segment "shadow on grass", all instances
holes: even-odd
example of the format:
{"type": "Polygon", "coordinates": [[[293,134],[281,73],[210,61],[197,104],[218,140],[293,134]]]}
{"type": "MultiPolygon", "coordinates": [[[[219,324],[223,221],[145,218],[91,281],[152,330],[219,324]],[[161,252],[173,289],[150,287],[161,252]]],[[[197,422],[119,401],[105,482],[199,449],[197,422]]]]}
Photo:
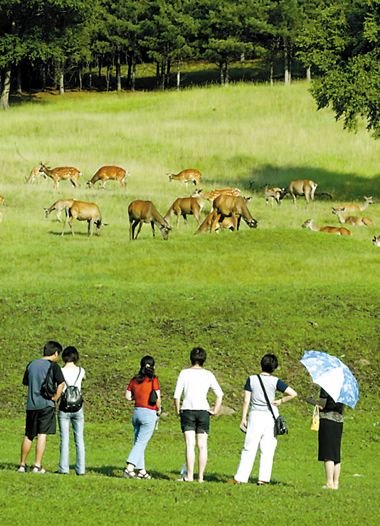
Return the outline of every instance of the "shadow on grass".
{"type": "Polygon", "coordinates": [[[263,191],[265,185],[284,187],[288,187],[290,181],[298,179],[310,179],[314,181],[318,184],[316,195],[316,199],[321,199],[332,198],[336,200],[362,200],[364,195],[380,199],[380,173],[371,178],[365,178],[353,173],[349,174],[329,171],[319,168],[315,168],[308,166],[292,166],[280,167],[272,165],[263,165],[252,168],[252,158],[237,159],[233,158],[227,162],[232,165],[237,162],[245,169],[246,175],[234,180],[223,179],[211,181],[215,187],[232,186],[238,185],[241,189],[250,193],[259,192],[263,191]]]}

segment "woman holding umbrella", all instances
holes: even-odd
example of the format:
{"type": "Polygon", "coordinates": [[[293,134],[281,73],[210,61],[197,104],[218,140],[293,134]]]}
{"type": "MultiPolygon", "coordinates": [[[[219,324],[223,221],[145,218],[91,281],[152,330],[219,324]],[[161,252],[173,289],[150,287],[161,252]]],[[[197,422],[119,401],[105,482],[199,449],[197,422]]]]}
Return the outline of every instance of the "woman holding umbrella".
{"type": "Polygon", "coordinates": [[[325,466],[326,482],[325,488],[336,490],[339,488],[339,481],[341,466],[341,444],[343,428],[343,404],[334,402],[331,396],[321,387],[320,395],[320,399],[318,404],[320,409],[320,424],[318,434],[318,460],[323,461],[325,466]]]}

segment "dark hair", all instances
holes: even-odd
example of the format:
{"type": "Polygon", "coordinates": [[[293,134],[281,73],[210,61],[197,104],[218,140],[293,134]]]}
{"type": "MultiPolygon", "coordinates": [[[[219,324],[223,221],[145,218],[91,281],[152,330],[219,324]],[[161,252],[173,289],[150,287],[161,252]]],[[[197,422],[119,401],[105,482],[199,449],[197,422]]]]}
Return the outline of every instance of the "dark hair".
{"type": "Polygon", "coordinates": [[[79,360],[79,354],[77,350],[74,346],[68,346],[63,350],[62,357],[63,362],[67,363],[72,361],[75,365],[79,360]]]}
{"type": "Polygon", "coordinates": [[[198,365],[202,367],[207,357],[206,352],[203,348],[199,347],[195,347],[191,350],[190,355],[190,360],[192,364],[193,365],[199,364],[198,365]]]}
{"type": "Polygon", "coordinates": [[[55,341],[49,341],[44,345],[43,350],[43,356],[51,356],[55,354],[56,352],[59,354],[61,353],[63,348],[62,349],[62,345],[55,341]]]}
{"type": "Polygon", "coordinates": [[[153,379],[155,376],[154,372],[154,368],[155,362],[153,357],[152,356],[146,355],[141,359],[140,364],[140,368],[139,372],[134,378],[138,383],[142,383],[143,382],[145,378],[153,379]]]}
{"type": "Polygon", "coordinates": [[[262,357],[261,362],[261,368],[263,372],[272,373],[278,366],[278,361],[277,357],[273,354],[267,354],[262,357]]]}

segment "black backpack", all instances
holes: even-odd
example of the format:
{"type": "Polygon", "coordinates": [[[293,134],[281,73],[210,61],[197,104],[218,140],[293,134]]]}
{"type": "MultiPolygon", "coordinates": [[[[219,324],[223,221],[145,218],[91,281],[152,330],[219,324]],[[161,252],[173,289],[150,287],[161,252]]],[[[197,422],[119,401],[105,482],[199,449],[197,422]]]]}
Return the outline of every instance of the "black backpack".
{"type": "Polygon", "coordinates": [[[59,410],[65,412],[76,412],[80,410],[83,404],[83,398],[80,389],[75,385],[78,380],[81,373],[81,368],[79,368],[79,372],[77,377],[73,385],[69,385],[65,382],[67,386],[60,399],[59,410]]]}
{"type": "Polygon", "coordinates": [[[54,373],[53,368],[54,362],[51,362],[45,378],[41,386],[40,394],[47,400],[51,400],[54,395],[56,394],[57,390],[57,385],[54,380],[54,373]]]}

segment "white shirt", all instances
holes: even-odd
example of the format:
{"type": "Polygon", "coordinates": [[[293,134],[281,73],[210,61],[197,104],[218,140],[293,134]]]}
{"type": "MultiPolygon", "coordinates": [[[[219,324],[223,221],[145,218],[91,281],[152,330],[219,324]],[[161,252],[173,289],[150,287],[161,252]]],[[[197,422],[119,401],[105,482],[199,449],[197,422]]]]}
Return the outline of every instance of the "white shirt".
{"type": "Polygon", "coordinates": [[[181,408],[183,410],[209,410],[210,408],[207,398],[208,392],[210,388],[218,398],[223,396],[223,392],[213,373],[212,372],[202,368],[189,368],[181,371],[178,377],[174,395],[174,399],[180,399],[183,393],[184,396],[181,408]]]}
{"type": "Polygon", "coordinates": [[[81,385],[82,381],[85,377],[85,370],[82,368],[77,367],[79,366],[65,366],[61,369],[66,383],[64,387],[64,391],[66,388],[66,384],[69,385],[74,385],[74,382],[81,392],[81,385]],[[79,373],[79,369],[81,369],[81,371],[78,380],[76,381],[77,378],[79,373]]]}

